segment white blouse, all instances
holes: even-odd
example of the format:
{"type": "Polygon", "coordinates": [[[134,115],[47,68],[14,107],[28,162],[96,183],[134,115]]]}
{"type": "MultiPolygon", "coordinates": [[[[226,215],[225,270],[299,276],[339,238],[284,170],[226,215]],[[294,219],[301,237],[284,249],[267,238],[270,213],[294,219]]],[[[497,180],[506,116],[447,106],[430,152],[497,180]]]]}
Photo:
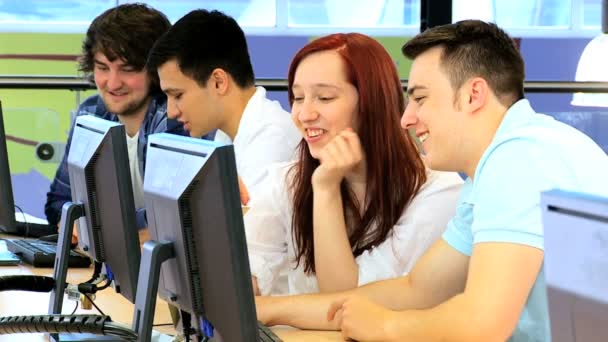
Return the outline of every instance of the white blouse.
{"type": "MultiPolygon", "coordinates": [[[[262,295],[298,294],[319,292],[316,276],[304,274],[303,261],[296,267],[296,251],[291,222],[292,206],[286,178],[287,172],[294,162],[273,164],[268,170],[264,191],[251,201],[249,210],[244,218],[251,273],[257,278],[258,286],[262,295]]],[[[449,220],[455,213],[461,187],[463,182],[458,174],[450,172],[441,172],[428,170],[427,181],[405,210],[386,240],[376,247],[364,252],[356,258],[359,269],[359,286],[375,281],[397,277],[407,273],[411,270],[420,256],[436,241],[440,238],[449,220]]]]}

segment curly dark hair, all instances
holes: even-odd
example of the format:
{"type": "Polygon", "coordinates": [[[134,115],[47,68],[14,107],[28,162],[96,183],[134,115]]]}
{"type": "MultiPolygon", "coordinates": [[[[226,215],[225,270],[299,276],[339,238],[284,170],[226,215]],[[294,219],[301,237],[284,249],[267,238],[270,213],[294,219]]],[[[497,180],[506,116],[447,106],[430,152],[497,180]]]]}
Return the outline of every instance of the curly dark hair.
{"type": "MultiPolygon", "coordinates": [[[[159,11],[141,3],[128,3],[109,9],[94,19],[87,31],[82,47],[82,54],[79,60],[79,70],[85,73],[91,80],[94,67],[94,56],[97,52],[101,52],[111,61],[118,59],[124,60],[130,66],[139,72],[145,68],[148,54],[158,38],[168,31],[171,25],[167,17],[159,11]]],[[[156,70],[147,70],[151,80],[151,91],[160,91],[158,76],[156,70]]]]}

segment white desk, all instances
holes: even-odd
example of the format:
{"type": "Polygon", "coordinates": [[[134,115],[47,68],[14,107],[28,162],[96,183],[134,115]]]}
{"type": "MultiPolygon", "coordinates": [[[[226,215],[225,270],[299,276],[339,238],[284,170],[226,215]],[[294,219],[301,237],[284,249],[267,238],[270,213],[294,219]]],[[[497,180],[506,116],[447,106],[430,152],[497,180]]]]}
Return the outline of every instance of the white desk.
{"type": "MultiPolygon", "coordinates": [[[[50,296],[48,293],[41,293],[17,291],[0,292],[0,316],[35,315],[46,315],[50,296]]],[[[134,305],[111,289],[107,289],[98,293],[95,302],[100,309],[114,321],[131,325],[134,305]]],[[[307,331],[288,328],[275,328],[275,333],[282,339],[287,342],[343,341],[339,332],[307,331]]],[[[0,276],[13,275],[36,275],[53,276],[53,268],[34,268],[27,264],[17,266],[10,266],[0,267],[0,276]]],[[[13,335],[0,335],[0,342],[37,341],[48,341],[46,334],[17,334],[13,335]]],[[[71,283],[82,282],[88,280],[92,274],[92,268],[69,268],[67,281],[71,283]]],[[[167,304],[159,298],[156,305],[154,324],[172,323],[167,304]]],[[[62,314],[70,314],[75,306],[75,302],[64,297],[62,314]]],[[[155,329],[165,333],[174,333],[172,326],[167,327],[155,327],[155,329]]],[[[96,310],[83,310],[79,307],[76,313],[85,314],[98,314],[96,310]]],[[[4,243],[0,243],[0,249],[4,249],[4,243]]]]}

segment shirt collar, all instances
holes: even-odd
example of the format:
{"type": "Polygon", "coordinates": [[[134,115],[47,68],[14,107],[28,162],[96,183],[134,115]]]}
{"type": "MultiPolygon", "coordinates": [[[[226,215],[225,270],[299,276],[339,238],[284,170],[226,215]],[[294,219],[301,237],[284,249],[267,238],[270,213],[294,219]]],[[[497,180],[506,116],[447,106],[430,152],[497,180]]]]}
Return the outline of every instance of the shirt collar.
{"type": "Polygon", "coordinates": [[[514,129],[522,126],[528,123],[531,118],[530,114],[535,112],[527,99],[521,99],[513,104],[507,111],[504,116],[496,132],[493,142],[497,140],[497,138],[509,132],[514,129]]]}
{"type": "Polygon", "coordinates": [[[531,114],[535,113],[528,100],[526,99],[519,100],[509,107],[502,120],[491,142],[485,150],[477,164],[475,172],[475,179],[477,179],[480,171],[488,156],[493,151],[495,146],[501,143],[510,132],[528,124],[532,118],[531,114]]]}
{"type": "Polygon", "coordinates": [[[251,130],[241,129],[243,127],[250,127],[254,124],[253,122],[249,123],[249,121],[256,120],[260,120],[258,116],[261,108],[263,108],[263,102],[266,97],[266,92],[265,88],[257,86],[255,92],[249,100],[243,112],[235,138],[233,142],[234,143],[239,140],[239,136],[243,136],[242,132],[247,132],[251,130]]]}

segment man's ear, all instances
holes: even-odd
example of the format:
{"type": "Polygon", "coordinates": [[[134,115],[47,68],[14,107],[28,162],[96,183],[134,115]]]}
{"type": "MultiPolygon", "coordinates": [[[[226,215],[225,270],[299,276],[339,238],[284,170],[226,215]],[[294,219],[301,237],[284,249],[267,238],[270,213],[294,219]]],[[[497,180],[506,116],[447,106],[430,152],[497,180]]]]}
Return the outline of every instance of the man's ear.
{"type": "Polygon", "coordinates": [[[477,111],[485,106],[488,100],[490,94],[490,90],[488,84],[486,80],[480,77],[475,77],[466,82],[466,91],[467,101],[463,103],[467,108],[467,111],[473,113],[477,111]]]}
{"type": "Polygon", "coordinates": [[[224,70],[220,68],[215,68],[212,72],[210,76],[208,85],[212,87],[220,95],[225,95],[229,88],[229,75],[224,70]]]}

